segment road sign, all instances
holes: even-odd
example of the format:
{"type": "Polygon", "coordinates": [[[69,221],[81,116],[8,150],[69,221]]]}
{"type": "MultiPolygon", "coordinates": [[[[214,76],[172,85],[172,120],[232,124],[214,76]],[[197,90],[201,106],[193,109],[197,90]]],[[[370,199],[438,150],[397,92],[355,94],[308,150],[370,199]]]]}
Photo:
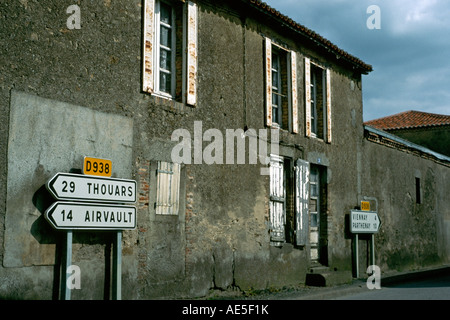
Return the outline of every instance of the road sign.
{"type": "Polygon", "coordinates": [[[370,202],[368,201],[361,201],[361,210],[366,211],[370,211],[370,202]]]}
{"type": "Polygon", "coordinates": [[[83,173],[87,175],[101,176],[106,177],[111,177],[112,166],[112,162],[111,160],[96,158],[88,157],[84,157],[83,166],[83,173]]]}
{"type": "Polygon", "coordinates": [[[115,230],[134,229],[136,226],[136,207],[132,206],[111,204],[87,203],[75,202],[56,202],[45,211],[45,217],[53,227],[57,229],[98,230],[115,230]]]}
{"type": "Polygon", "coordinates": [[[75,174],[65,173],[58,173],[47,182],[46,186],[50,193],[58,200],[95,201],[123,203],[132,203],[136,202],[136,181],[130,180],[110,178],[92,177],[75,174]]]}
{"type": "Polygon", "coordinates": [[[350,216],[350,233],[378,233],[381,223],[381,222],[377,213],[378,212],[368,211],[352,210],[350,216]]]}

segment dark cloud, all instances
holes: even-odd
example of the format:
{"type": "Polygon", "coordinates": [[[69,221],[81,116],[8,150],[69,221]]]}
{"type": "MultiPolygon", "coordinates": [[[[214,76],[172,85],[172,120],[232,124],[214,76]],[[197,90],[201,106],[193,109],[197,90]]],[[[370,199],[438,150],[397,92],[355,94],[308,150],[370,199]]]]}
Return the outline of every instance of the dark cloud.
{"type": "Polygon", "coordinates": [[[318,33],[349,53],[354,55],[373,66],[374,71],[363,78],[364,121],[408,110],[416,110],[434,113],[450,114],[450,21],[448,17],[450,10],[450,2],[442,0],[393,0],[389,1],[371,0],[267,0],[266,3],[295,20],[318,33]],[[380,7],[381,29],[368,29],[366,23],[372,12],[367,13],[367,9],[371,4],[380,7]]]}

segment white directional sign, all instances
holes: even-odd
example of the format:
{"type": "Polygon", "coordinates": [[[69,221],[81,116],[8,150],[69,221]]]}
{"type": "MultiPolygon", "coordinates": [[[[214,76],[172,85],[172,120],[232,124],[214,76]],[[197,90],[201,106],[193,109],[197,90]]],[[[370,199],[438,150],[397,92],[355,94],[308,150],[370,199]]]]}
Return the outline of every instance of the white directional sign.
{"type": "Polygon", "coordinates": [[[91,201],[95,201],[123,203],[132,203],[136,202],[136,181],[132,180],[87,176],[77,174],[63,173],[58,173],[47,182],[46,186],[50,193],[58,200],[91,201]]]}
{"type": "Polygon", "coordinates": [[[380,227],[381,222],[377,213],[378,212],[368,211],[352,210],[350,216],[350,233],[377,233],[380,227]]]}
{"type": "Polygon", "coordinates": [[[136,208],[133,206],[109,204],[70,202],[56,202],[46,210],[45,217],[54,228],[59,229],[97,230],[115,230],[134,229],[136,226],[136,208]]]}

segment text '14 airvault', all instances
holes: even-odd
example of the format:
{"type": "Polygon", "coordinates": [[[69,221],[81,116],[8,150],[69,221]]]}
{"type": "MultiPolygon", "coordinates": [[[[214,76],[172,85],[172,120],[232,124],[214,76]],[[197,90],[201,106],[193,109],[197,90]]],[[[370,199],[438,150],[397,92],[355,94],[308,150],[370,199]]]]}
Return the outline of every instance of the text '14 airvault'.
{"type": "Polygon", "coordinates": [[[92,230],[96,229],[109,230],[115,230],[134,229],[136,226],[136,208],[132,206],[109,204],[80,203],[70,202],[55,202],[46,212],[46,219],[57,229],[75,229],[92,230]]]}

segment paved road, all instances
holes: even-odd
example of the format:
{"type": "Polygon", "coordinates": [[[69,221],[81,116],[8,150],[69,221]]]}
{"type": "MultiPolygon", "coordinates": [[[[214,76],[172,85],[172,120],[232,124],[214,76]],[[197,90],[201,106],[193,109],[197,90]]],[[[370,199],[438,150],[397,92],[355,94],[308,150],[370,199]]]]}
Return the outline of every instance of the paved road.
{"type": "Polygon", "coordinates": [[[381,279],[381,289],[363,290],[360,292],[338,297],[334,300],[450,300],[450,275],[446,274],[439,277],[413,281],[405,283],[383,286],[383,282],[381,279]]]}

